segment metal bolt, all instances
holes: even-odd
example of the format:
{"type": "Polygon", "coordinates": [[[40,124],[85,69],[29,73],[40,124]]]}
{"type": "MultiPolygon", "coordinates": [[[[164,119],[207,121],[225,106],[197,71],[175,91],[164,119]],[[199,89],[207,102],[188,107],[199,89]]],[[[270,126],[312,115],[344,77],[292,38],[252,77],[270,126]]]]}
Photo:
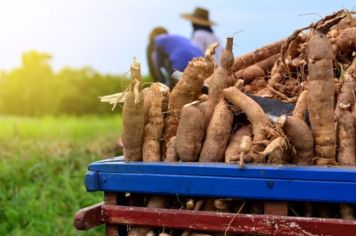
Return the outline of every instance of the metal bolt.
{"type": "Polygon", "coordinates": [[[268,188],[273,188],[274,182],[272,181],[267,181],[267,183],[266,183],[268,188]]]}

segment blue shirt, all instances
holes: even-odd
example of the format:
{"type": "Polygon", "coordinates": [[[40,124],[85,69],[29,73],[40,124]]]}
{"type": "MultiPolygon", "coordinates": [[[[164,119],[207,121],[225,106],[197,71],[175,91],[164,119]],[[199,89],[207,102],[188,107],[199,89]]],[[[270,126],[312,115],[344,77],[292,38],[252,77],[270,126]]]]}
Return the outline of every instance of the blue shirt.
{"type": "MultiPolygon", "coordinates": [[[[169,57],[173,70],[183,71],[188,64],[194,57],[198,57],[203,56],[203,52],[198,48],[193,45],[190,40],[181,36],[175,35],[170,35],[164,34],[166,35],[160,35],[156,37],[155,41],[156,49],[160,49],[162,51],[169,57]]],[[[159,54],[160,53],[156,53],[156,63],[160,61],[159,54]]]]}

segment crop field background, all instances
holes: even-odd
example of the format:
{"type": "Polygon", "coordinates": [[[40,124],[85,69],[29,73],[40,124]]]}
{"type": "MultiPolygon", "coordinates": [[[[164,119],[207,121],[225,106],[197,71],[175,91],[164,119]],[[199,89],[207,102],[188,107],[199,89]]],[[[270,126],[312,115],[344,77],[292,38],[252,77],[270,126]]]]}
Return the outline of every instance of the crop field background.
{"type": "Polygon", "coordinates": [[[192,13],[197,6],[209,10],[208,18],[217,24],[210,28],[224,46],[226,37],[234,37],[234,56],[237,57],[263,46],[286,38],[294,31],[320,19],[324,16],[340,9],[351,9],[355,11],[355,1],[347,0],[325,2],[321,0],[307,1],[289,1],[287,5],[282,0],[268,1],[236,1],[192,0],[188,1],[128,0],[117,1],[57,0],[44,0],[26,1],[20,0],[0,1],[0,26],[2,37],[0,43],[0,236],[104,235],[104,227],[82,232],[75,229],[73,223],[75,212],[84,207],[103,201],[103,192],[87,193],[84,184],[88,163],[119,155],[123,152],[117,145],[122,127],[122,103],[113,112],[111,104],[101,102],[99,97],[126,91],[130,83],[130,64],[134,58],[141,62],[141,72],[144,87],[148,87],[153,81],[147,59],[152,55],[150,49],[154,39],[150,33],[157,25],[166,28],[170,34],[179,35],[191,41],[196,27],[181,17],[182,13],[192,13]]]}
{"type": "Polygon", "coordinates": [[[118,139],[121,127],[121,117],[117,115],[97,116],[93,115],[80,117],[66,116],[56,118],[50,117],[35,118],[10,116],[0,117],[0,231],[0,235],[103,235],[104,231],[103,227],[83,233],[76,230],[73,226],[73,217],[77,209],[99,202],[103,200],[102,193],[87,193],[84,186],[84,177],[89,163],[98,160],[120,154],[120,150],[116,149],[116,140],[118,139]]]}

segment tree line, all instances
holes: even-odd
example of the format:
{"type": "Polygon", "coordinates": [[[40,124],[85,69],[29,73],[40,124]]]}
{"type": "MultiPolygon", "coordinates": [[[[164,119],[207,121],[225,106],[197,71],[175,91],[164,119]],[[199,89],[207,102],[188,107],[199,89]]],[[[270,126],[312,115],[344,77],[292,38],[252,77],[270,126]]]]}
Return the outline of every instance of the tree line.
{"type": "Polygon", "coordinates": [[[97,114],[111,113],[111,106],[100,102],[97,97],[122,91],[128,86],[129,80],[123,76],[115,75],[107,75],[101,74],[90,67],[76,68],[66,67],[56,72],[51,68],[50,61],[52,57],[50,54],[33,51],[29,51],[22,55],[22,62],[20,67],[9,71],[4,71],[0,72],[0,114],[7,114],[33,116],[54,115],[59,115],[63,114],[70,115],[97,114]]]}

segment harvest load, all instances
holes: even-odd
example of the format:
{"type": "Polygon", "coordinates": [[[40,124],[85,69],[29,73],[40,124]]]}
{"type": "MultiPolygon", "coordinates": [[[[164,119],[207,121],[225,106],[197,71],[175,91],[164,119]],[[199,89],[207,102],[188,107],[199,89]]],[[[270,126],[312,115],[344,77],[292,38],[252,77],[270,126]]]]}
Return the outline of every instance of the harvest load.
{"type": "MultiPolygon", "coordinates": [[[[170,92],[162,90],[162,85],[155,83],[142,91],[136,62],[133,63],[131,73],[133,81],[124,99],[123,126],[124,159],[130,161],[226,162],[240,164],[235,168],[243,168],[244,163],[315,165],[355,165],[355,133],[356,113],[355,104],[356,58],[356,20],[349,11],[341,10],[325,17],[317,22],[296,31],[287,38],[258,49],[250,53],[234,58],[232,52],[233,38],[227,38],[225,50],[219,63],[213,61],[214,45],[206,52],[205,57],[193,59],[188,65],[176,86],[170,92]],[[254,96],[261,97],[294,105],[294,110],[276,117],[270,114],[268,108],[261,106],[254,96]],[[202,93],[204,86],[209,88],[207,96],[202,93]]],[[[228,212],[263,213],[260,202],[247,202],[230,199],[177,199],[156,196],[146,199],[144,203],[150,207],[165,207],[228,212]]],[[[319,205],[314,207],[307,204],[298,207],[298,216],[321,216],[353,219],[353,206],[342,205],[334,212],[322,210],[319,205]]],[[[130,234],[145,235],[150,229],[132,228],[130,234]]],[[[191,234],[185,230],[184,235],[191,234]]]]}

